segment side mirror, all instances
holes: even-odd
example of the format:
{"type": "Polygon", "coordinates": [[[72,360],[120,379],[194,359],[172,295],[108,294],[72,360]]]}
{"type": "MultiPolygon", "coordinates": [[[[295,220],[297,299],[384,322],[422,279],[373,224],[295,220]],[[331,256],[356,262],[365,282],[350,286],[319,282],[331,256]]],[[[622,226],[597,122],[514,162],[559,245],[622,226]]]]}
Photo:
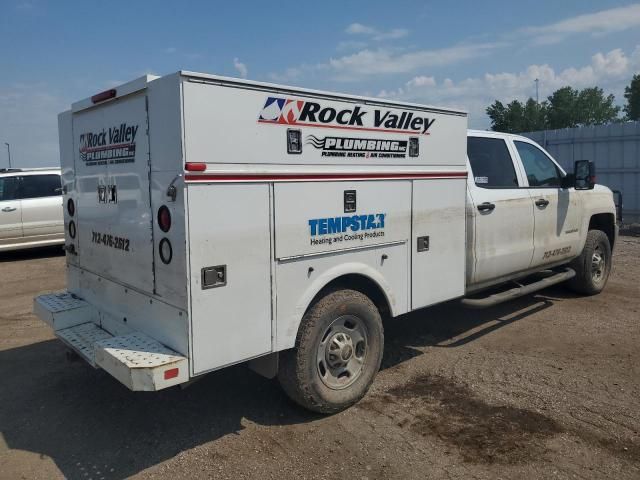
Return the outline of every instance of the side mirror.
{"type": "Polygon", "coordinates": [[[595,182],[595,167],[594,163],[587,160],[579,160],[575,162],[574,171],[574,186],[576,190],[589,190],[594,188],[595,182]]]}

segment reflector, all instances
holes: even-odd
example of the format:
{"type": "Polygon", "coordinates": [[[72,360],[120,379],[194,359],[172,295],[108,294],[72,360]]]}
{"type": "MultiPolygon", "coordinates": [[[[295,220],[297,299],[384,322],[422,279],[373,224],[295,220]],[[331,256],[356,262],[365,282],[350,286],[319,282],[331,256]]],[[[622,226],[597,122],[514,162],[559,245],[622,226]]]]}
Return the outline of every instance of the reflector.
{"type": "Polygon", "coordinates": [[[159,208],[157,216],[157,221],[160,229],[165,233],[169,231],[171,227],[171,215],[169,209],[164,205],[159,208]]]}
{"type": "Polygon", "coordinates": [[[172,246],[167,238],[163,238],[160,242],[159,247],[159,254],[161,261],[165,264],[169,264],[172,259],[172,246]]]}
{"type": "Polygon", "coordinates": [[[69,216],[73,217],[75,213],[75,205],[73,199],[69,198],[67,203],[67,207],[69,216]]]}

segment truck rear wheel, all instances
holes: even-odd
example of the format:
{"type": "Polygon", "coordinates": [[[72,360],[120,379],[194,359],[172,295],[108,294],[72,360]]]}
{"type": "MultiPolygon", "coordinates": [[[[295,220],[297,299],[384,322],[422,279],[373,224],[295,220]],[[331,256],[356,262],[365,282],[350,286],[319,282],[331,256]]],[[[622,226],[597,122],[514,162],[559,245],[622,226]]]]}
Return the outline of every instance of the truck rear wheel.
{"type": "Polygon", "coordinates": [[[611,268],[612,262],[612,253],[608,237],[603,231],[597,230],[589,230],[584,248],[580,256],[575,259],[570,265],[576,272],[576,276],[568,282],[569,288],[578,293],[586,295],[593,295],[601,292],[606,285],[611,268]]]}
{"type": "Polygon", "coordinates": [[[278,379],[284,390],[291,399],[307,409],[322,413],[335,413],[355,404],[365,395],[379,369],[382,357],[384,340],[381,316],[375,305],[366,295],[354,290],[343,289],[329,292],[315,303],[303,317],[298,334],[295,348],[281,353],[278,379]]]}

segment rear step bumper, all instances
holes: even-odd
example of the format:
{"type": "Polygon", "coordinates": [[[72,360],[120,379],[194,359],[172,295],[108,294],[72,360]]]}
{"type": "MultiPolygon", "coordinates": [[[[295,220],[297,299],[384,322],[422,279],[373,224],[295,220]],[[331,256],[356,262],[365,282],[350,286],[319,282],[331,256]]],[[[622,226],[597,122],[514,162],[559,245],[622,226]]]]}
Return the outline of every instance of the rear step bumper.
{"type": "Polygon", "coordinates": [[[484,308],[499,304],[537,291],[573,278],[576,274],[574,270],[570,268],[566,269],[536,282],[507,290],[499,293],[494,294],[484,298],[465,298],[461,300],[462,304],[468,307],[475,308],[484,308]]]}
{"type": "Polygon", "coordinates": [[[189,380],[187,358],[168,348],[152,338],[139,332],[135,332],[115,337],[97,325],[97,312],[89,303],[66,292],[57,294],[44,295],[34,298],[34,312],[39,318],[52,327],[57,337],[93,366],[102,368],[130,389],[134,391],[155,391],[183,383],[189,380]]]}

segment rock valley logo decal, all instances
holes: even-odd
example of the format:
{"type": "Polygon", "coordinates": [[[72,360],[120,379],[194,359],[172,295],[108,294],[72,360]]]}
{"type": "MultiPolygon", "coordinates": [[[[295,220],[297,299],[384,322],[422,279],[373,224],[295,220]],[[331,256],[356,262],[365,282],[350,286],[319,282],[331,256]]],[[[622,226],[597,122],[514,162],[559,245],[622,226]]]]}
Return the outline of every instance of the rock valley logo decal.
{"type": "Polygon", "coordinates": [[[409,111],[398,111],[376,108],[372,110],[366,110],[365,106],[357,105],[348,108],[338,109],[329,106],[323,107],[320,103],[304,100],[275,97],[268,97],[258,117],[258,123],[266,123],[366,131],[372,131],[394,133],[407,133],[429,135],[429,130],[435,122],[434,118],[420,116],[421,112],[409,111]]]}
{"type": "Polygon", "coordinates": [[[405,140],[388,140],[359,138],[329,137],[319,138],[313,135],[307,135],[305,143],[311,145],[317,149],[322,149],[322,157],[352,157],[375,158],[402,158],[406,157],[408,142],[405,140]]]}
{"type": "Polygon", "coordinates": [[[79,144],[79,149],[80,159],[88,166],[113,164],[130,163],[135,162],[136,144],[135,140],[138,128],[138,125],[129,125],[123,123],[118,126],[111,127],[97,132],[87,132],[80,135],[79,144]]]}

